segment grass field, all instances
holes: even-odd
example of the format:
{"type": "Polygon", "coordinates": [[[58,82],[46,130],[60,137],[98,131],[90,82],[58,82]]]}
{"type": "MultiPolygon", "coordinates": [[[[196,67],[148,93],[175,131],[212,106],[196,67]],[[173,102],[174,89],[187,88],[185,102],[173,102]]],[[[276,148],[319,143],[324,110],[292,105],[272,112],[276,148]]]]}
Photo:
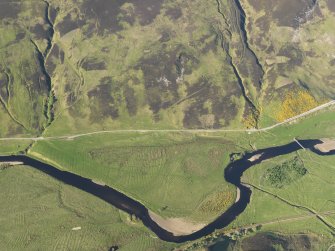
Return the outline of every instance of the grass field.
{"type": "Polygon", "coordinates": [[[33,141],[22,140],[19,140],[15,141],[4,141],[0,142],[0,155],[5,155],[16,154],[22,152],[24,152],[27,148],[32,142],[33,141]]]}
{"type": "Polygon", "coordinates": [[[295,218],[295,216],[311,214],[307,209],[319,214],[323,217],[326,222],[334,227],[333,215],[324,215],[323,212],[335,212],[335,206],[333,193],[335,186],[333,179],[335,175],[335,169],[333,165],[335,158],[334,156],[322,157],[308,151],[301,150],[297,153],[292,154],[282,157],[278,157],[267,161],[248,170],[243,177],[243,181],[254,186],[264,191],[252,188],[253,192],[251,202],[245,212],[231,225],[236,227],[242,225],[247,225],[256,222],[269,222],[274,221],[273,224],[265,225],[263,230],[287,233],[295,233],[301,231],[305,233],[324,234],[330,241],[333,237],[334,232],[321,221],[315,217],[304,220],[276,223],[277,220],[288,218],[295,218]],[[304,166],[307,170],[307,173],[301,177],[289,183],[283,182],[284,187],[274,187],[266,182],[264,180],[267,174],[267,170],[293,159],[297,157],[302,160],[304,166]],[[285,200],[294,206],[288,204],[278,198],[285,200]],[[296,207],[304,207],[305,209],[296,207]]]}
{"type": "Polygon", "coordinates": [[[0,197],[1,204],[0,211],[0,250],[105,250],[117,245],[121,250],[170,250],[174,245],[152,238],[153,234],[139,222],[132,222],[127,215],[115,209],[106,203],[70,186],[65,185],[27,166],[19,166],[0,171],[1,192],[0,197]],[[81,230],[73,231],[73,227],[81,227],[81,230]]]}
{"type": "Polygon", "coordinates": [[[73,140],[58,140],[38,143],[30,150],[29,155],[49,161],[61,168],[105,183],[124,192],[134,198],[142,202],[153,211],[158,212],[164,216],[187,217],[205,222],[217,216],[235,201],[235,188],[224,180],[223,173],[223,168],[229,162],[229,154],[235,147],[231,142],[223,140],[210,140],[190,135],[177,134],[173,135],[131,134],[110,134],[112,135],[90,136],[73,140]],[[219,196],[222,201],[215,200],[219,196]]]}

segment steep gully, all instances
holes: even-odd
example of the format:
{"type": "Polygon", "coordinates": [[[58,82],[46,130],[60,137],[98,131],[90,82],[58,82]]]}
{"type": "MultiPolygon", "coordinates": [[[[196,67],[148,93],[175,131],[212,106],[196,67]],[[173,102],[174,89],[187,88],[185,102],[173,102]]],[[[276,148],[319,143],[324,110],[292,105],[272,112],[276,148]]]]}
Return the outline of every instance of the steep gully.
{"type": "Polygon", "coordinates": [[[43,74],[46,79],[46,81],[48,89],[48,96],[45,103],[44,116],[45,116],[47,121],[45,127],[45,128],[49,126],[52,122],[54,118],[53,107],[56,100],[53,89],[51,77],[47,70],[46,63],[48,59],[48,57],[53,45],[54,30],[54,26],[49,16],[50,10],[50,6],[49,2],[45,1],[44,2],[46,6],[45,9],[45,14],[44,18],[49,27],[48,31],[47,46],[44,52],[41,51],[35,42],[31,39],[31,41],[35,48],[40,66],[41,70],[43,74]]]}
{"type": "MultiPolygon", "coordinates": [[[[252,191],[249,187],[241,182],[241,178],[244,172],[251,167],[260,163],[265,160],[284,155],[300,150],[301,146],[294,141],[285,145],[258,150],[251,153],[245,153],[241,159],[233,160],[233,154],[231,157],[231,163],[224,169],[224,176],[226,180],[237,187],[240,191],[240,195],[236,202],[217,218],[203,228],[189,235],[176,236],[161,227],[150,217],[148,209],[141,203],[112,188],[105,185],[96,184],[91,180],[69,172],[60,170],[50,165],[24,155],[6,156],[0,157],[0,162],[8,162],[19,161],[40,171],[60,181],[91,194],[99,198],[121,210],[131,214],[135,215],[142,220],[143,224],[153,231],[159,238],[166,241],[179,243],[194,240],[210,234],[216,230],[227,226],[237,218],[246,208],[250,201],[252,191]],[[252,162],[249,159],[256,155],[260,155],[260,157],[252,162]]],[[[323,142],[319,140],[300,140],[301,145],[305,148],[319,155],[335,155],[335,150],[325,153],[319,151],[314,148],[314,146],[323,142]]]]}
{"type": "MultiPolygon", "coordinates": [[[[258,120],[259,112],[258,108],[253,99],[248,93],[250,93],[244,80],[240,73],[243,66],[244,67],[252,67],[251,72],[255,72],[259,73],[253,84],[259,89],[261,88],[264,75],[264,71],[254,51],[249,46],[246,28],[245,13],[239,1],[240,0],[230,0],[225,3],[225,8],[226,14],[222,11],[223,8],[221,0],[216,0],[218,12],[224,21],[224,31],[220,31],[221,48],[226,52],[228,58],[228,62],[231,66],[235,75],[246,103],[251,109],[256,120],[258,120]],[[235,48],[242,57],[240,62],[232,57],[232,54],[230,50],[234,50],[235,48]],[[233,33],[238,33],[240,38],[238,46],[232,43],[232,37],[233,33]],[[227,13],[230,17],[225,17],[227,13]]],[[[247,78],[251,76],[243,76],[247,78]]]]}

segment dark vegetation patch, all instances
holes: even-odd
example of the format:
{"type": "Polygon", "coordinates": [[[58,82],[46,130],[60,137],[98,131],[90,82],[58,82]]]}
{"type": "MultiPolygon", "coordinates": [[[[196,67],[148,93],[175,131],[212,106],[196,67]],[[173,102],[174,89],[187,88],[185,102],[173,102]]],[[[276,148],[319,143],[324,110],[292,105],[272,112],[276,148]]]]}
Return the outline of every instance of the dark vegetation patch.
{"type": "MultiPolygon", "coordinates": [[[[278,21],[279,25],[283,26],[287,26],[295,28],[298,28],[300,24],[304,23],[310,19],[309,14],[308,16],[308,11],[312,10],[317,2],[316,0],[294,0],[296,1],[289,0],[286,0],[282,1],[274,1],[278,4],[274,10],[273,15],[274,18],[278,21]]],[[[318,6],[317,6],[314,12],[319,15],[321,14],[319,9],[318,6]]]]}
{"type": "Polygon", "coordinates": [[[2,1],[0,7],[0,18],[1,20],[5,18],[9,18],[16,19],[21,9],[20,7],[20,3],[16,3],[14,2],[12,3],[8,1],[2,1]]]}
{"type": "Polygon", "coordinates": [[[22,60],[21,65],[20,63],[21,75],[25,78],[21,79],[21,84],[23,84],[28,90],[30,94],[43,95],[47,93],[48,93],[48,86],[47,79],[43,72],[43,70],[40,66],[39,58],[35,58],[36,67],[31,67],[31,61],[27,60],[22,60]]]}
{"type": "Polygon", "coordinates": [[[119,111],[118,107],[121,100],[121,96],[117,96],[120,92],[120,88],[110,77],[106,77],[100,80],[100,84],[92,90],[88,92],[88,96],[90,101],[90,109],[91,111],[90,116],[90,120],[97,123],[101,120],[109,117],[115,119],[119,117],[119,111]]]}
{"type": "Polygon", "coordinates": [[[67,14],[63,19],[63,20],[58,23],[56,27],[60,34],[60,36],[62,36],[71,31],[81,27],[85,24],[85,21],[79,17],[78,13],[75,10],[74,12],[67,14]],[[72,15],[74,16],[72,19],[72,15]]]}
{"type": "Polygon", "coordinates": [[[162,3],[165,1],[163,0],[141,0],[143,1],[131,0],[127,1],[123,0],[116,0],[112,1],[108,0],[87,0],[82,4],[81,9],[82,13],[84,13],[87,19],[97,20],[98,24],[98,34],[102,35],[106,32],[115,32],[123,29],[121,25],[120,26],[120,21],[125,21],[129,23],[133,24],[135,20],[134,17],[139,17],[140,23],[142,25],[147,25],[151,23],[160,12],[162,3]],[[130,3],[134,5],[134,14],[131,9],[125,10],[121,8],[125,3],[130,3]]]}
{"type": "Polygon", "coordinates": [[[192,73],[193,69],[197,67],[199,65],[200,61],[194,56],[190,54],[183,52],[181,52],[178,56],[175,63],[178,76],[180,77],[185,74],[185,75],[189,75],[192,73]]]}
{"type": "Polygon", "coordinates": [[[137,97],[136,97],[134,89],[128,86],[127,85],[124,89],[124,96],[126,101],[126,105],[128,112],[130,116],[135,116],[137,112],[137,97]]]}
{"type": "Polygon", "coordinates": [[[7,104],[9,97],[9,88],[10,78],[12,78],[12,76],[10,76],[8,70],[3,69],[1,65],[0,67],[0,93],[1,99],[3,99],[7,104]]]}
{"type": "Polygon", "coordinates": [[[333,59],[329,62],[330,66],[335,66],[335,59],[333,59]]]}
{"type": "Polygon", "coordinates": [[[301,66],[303,62],[304,58],[304,53],[298,48],[293,45],[289,44],[286,44],[280,49],[277,55],[278,56],[283,56],[289,58],[289,61],[284,64],[278,64],[278,69],[283,72],[291,71],[297,66],[301,66]]]}
{"type": "Polygon", "coordinates": [[[298,84],[293,82],[289,84],[287,84],[285,85],[280,87],[275,90],[272,91],[276,91],[277,94],[281,100],[284,100],[286,94],[289,93],[294,93],[299,91],[299,89],[301,90],[298,85],[298,84]]]}
{"type": "Polygon", "coordinates": [[[109,251],[115,251],[119,250],[119,246],[115,245],[111,247],[110,246],[109,251]]]}
{"type": "Polygon", "coordinates": [[[188,96],[192,95],[192,94],[196,93],[196,95],[192,97],[191,102],[189,106],[186,110],[184,115],[183,124],[185,128],[201,128],[201,124],[200,117],[209,114],[209,112],[208,108],[205,108],[204,105],[207,100],[211,94],[213,94],[211,90],[211,85],[208,81],[207,79],[203,78],[197,83],[189,87],[187,91],[188,96]]]}
{"type": "Polygon", "coordinates": [[[80,63],[81,67],[85,70],[87,71],[98,70],[105,70],[107,66],[105,62],[102,60],[97,58],[91,57],[85,57],[80,63]]]}
{"type": "Polygon", "coordinates": [[[282,188],[296,181],[302,177],[307,173],[307,169],[304,166],[303,162],[297,157],[294,158],[281,164],[267,169],[264,175],[264,180],[265,184],[272,186],[270,187],[278,188],[282,188]]]}
{"type": "Polygon", "coordinates": [[[223,236],[220,240],[220,241],[217,242],[208,247],[208,251],[234,251],[233,247],[236,242],[227,237],[223,236]]]}
{"type": "Polygon", "coordinates": [[[51,27],[50,28],[47,24],[43,24],[43,25],[38,23],[33,27],[31,28],[31,32],[35,35],[36,39],[48,39],[52,36],[52,32],[51,27]]]}
{"type": "Polygon", "coordinates": [[[167,42],[171,40],[171,33],[168,31],[163,31],[161,35],[161,37],[159,41],[163,43],[167,42]]]}
{"type": "Polygon", "coordinates": [[[249,2],[256,11],[259,12],[262,10],[265,10],[266,15],[270,17],[269,22],[270,22],[272,18],[276,20],[280,26],[286,26],[296,28],[298,28],[300,24],[302,24],[311,19],[315,15],[321,16],[322,15],[318,5],[316,7],[317,1],[315,0],[283,0],[279,1],[275,0],[250,0],[249,2]],[[308,12],[313,9],[313,13],[308,12]]]}
{"type": "MultiPolygon", "coordinates": [[[[248,35],[246,29],[246,15],[239,1],[235,0],[233,1],[229,1],[231,5],[230,8],[233,9],[229,11],[230,18],[234,20],[231,30],[240,34],[240,43],[235,43],[235,49],[236,57],[240,59],[238,64],[237,62],[235,66],[237,68],[236,75],[240,74],[242,78],[246,81],[250,79],[251,83],[248,84],[252,85],[259,91],[261,87],[264,73],[261,64],[260,64],[256,55],[252,50],[249,45],[248,39],[248,35]]],[[[236,77],[240,78],[239,76],[236,77]]]]}
{"type": "Polygon", "coordinates": [[[162,109],[166,109],[174,103],[179,99],[177,77],[178,79],[178,69],[177,62],[179,58],[179,55],[177,50],[169,52],[161,51],[160,53],[144,58],[139,62],[137,67],[141,69],[144,75],[145,87],[147,99],[150,108],[155,115],[162,109]]]}
{"type": "Polygon", "coordinates": [[[333,0],[328,0],[327,2],[328,8],[330,11],[335,12],[335,1],[333,0]]]}
{"type": "Polygon", "coordinates": [[[25,32],[20,32],[16,34],[16,41],[18,42],[25,38],[26,35],[25,32]]]}
{"type": "Polygon", "coordinates": [[[263,77],[264,73],[262,68],[260,65],[256,56],[251,50],[248,49],[244,51],[244,54],[243,59],[237,66],[237,67],[241,76],[245,79],[246,79],[250,78],[251,84],[252,85],[253,85],[259,90],[262,84],[263,77]]]}
{"type": "Polygon", "coordinates": [[[136,7],[136,14],[140,16],[140,24],[143,25],[147,25],[153,22],[153,21],[159,13],[160,14],[161,7],[164,1],[165,0],[143,0],[140,2],[136,0],[132,0],[136,7]]]}
{"type": "Polygon", "coordinates": [[[113,32],[117,31],[122,29],[118,22],[118,16],[120,13],[120,7],[126,2],[123,0],[117,0],[113,1],[107,0],[85,0],[81,8],[83,14],[84,12],[86,19],[92,19],[98,21],[99,26],[98,28],[98,32],[101,36],[105,30],[113,32]]]}
{"type": "Polygon", "coordinates": [[[203,47],[202,49],[202,53],[207,53],[210,51],[216,52],[219,47],[220,49],[220,42],[218,36],[215,34],[210,34],[203,37],[199,40],[199,46],[203,47]]]}
{"type": "Polygon", "coordinates": [[[278,234],[270,233],[259,233],[254,236],[246,238],[242,240],[242,251],[263,250],[273,251],[278,250],[313,250],[312,243],[318,241],[317,239],[308,235],[303,234],[299,235],[292,235],[286,236],[278,234]]]}
{"type": "Polygon", "coordinates": [[[168,8],[165,13],[168,16],[172,19],[175,20],[180,19],[178,18],[182,17],[182,12],[181,8],[177,7],[172,7],[174,8],[168,8]]]}
{"type": "Polygon", "coordinates": [[[263,34],[266,33],[268,33],[270,28],[270,17],[267,15],[265,15],[260,17],[256,20],[255,25],[259,27],[263,34]]]}
{"type": "Polygon", "coordinates": [[[240,94],[236,88],[232,88],[224,97],[221,93],[221,88],[212,84],[207,78],[201,78],[198,83],[188,87],[187,92],[188,96],[191,96],[190,100],[190,104],[184,113],[183,124],[185,128],[195,129],[196,128],[219,128],[223,126],[228,125],[230,120],[231,120],[237,115],[238,111],[237,105],[233,103],[231,99],[232,96],[240,96],[240,94]],[[209,101],[212,112],[210,114],[209,108],[204,105],[209,101]],[[222,118],[225,121],[223,125],[221,122],[222,118]]]}
{"type": "Polygon", "coordinates": [[[56,8],[52,6],[50,6],[49,9],[49,18],[51,22],[51,23],[55,23],[56,18],[60,9],[59,8],[59,7],[56,8]]]}
{"type": "Polygon", "coordinates": [[[230,121],[234,119],[237,116],[238,112],[238,108],[236,104],[232,102],[231,97],[232,96],[228,95],[224,97],[219,97],[215,99],[212,105],[212,109],[213,113],[215,116],[215,123],[214,128],[219,128],[223,126],[228,126],[230,121]],[[220,124],[220,119],[224,119],[224,124],[220,124]]]}
{"type": "Polygon", "coordinates": [[[56,44],[54,44],[50,52],[46,61],[46,69],[50,76],[53,75],[55,69],[58,64],[63,64],[64,62],[64,51],[56,44]]]}
{"type": "Polygon", "coordinates": [[[257,12],[261,11],[263,9],[269,9],[273,6],[271,6],[273,1],[269,0],[249,0],[249,2],[252,6],[257,12]]]}

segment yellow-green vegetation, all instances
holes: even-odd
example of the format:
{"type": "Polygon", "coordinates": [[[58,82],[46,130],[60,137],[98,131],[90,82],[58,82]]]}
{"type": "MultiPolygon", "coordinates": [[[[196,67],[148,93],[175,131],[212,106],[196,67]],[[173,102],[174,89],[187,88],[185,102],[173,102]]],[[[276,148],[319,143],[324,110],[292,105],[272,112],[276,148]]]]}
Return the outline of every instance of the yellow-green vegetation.
{"type": "Polygon", "coordinates": [[[109,250],[110,247],[115,246],[122,250],[170,250],[174,244],[164,242],[152,237],[152,233],[139,222],[129,221],[125,215],[108,204],[86,193],[57,181],[27,166],[16,166],[0,171],[1,192],[0,197],[0,250],[105,250],[109,250]],[[79,230],[71,230],[79,227],[79,230]]]}
{"type": "Polygon", "coordinates": [[[24,152],[32,142],[33,141],[25,140],[18,140],[16,141],[0,141],[0,156],[3,155],[7,155],[16,154],[20,152],[24,152]]]}
{"type": "Polygon", "coordinates": [[[314,108],[319,105],[319,104],[315,98],[310,94],[310,92],[304,90],[300,90],[298,91],[294,91],[286,93],[283,102],[277,115],[277,120],[280,122],[284,121],[297,115],[301,114],[314,108]]]}
{"type": "Polygon", "coordinates": [[[2,21],[0,25],[1,38],[0,39],[0,115],[1,119],[0,132],[0,136],[18,135],[27,134],[36,134],[41,133],[46,125],[45,107],[47,103],[47,98],[49,94],[50,85],[47,73],[45,72],[43,60],[43,54],[46,49],[46,41],[48,37],[48,32],[49,27],[44,19],[45,13],[46,3],[42,1],[29,1],[24,3],[12,2],[1,3],[1,10],[0,17],[2,21]]]}
{"type": "Polygon", "coordinates": [[[229,153],[236,148],[231,142],[219,139],[208,139],[185,134],[121,134],[95,135],[71,140],[57,140],[37,142],[29,152],[29,154],[53,164],[60,168],[65,169],[85,177],[103,182],[142,202],[146,206],[152,210],[168,217],[190,217],[203,222],[212,220],[228,208],[235,200],[236,188],[225,181],[223,173],[224,167],[229,163],[229,153]],[[211,207],[209,212],[203,208],[206,204],[211,207]],[[212,201],[219,196],[223,196],[218,202],[212,201]]]}
{"type": "Polygon", "coordinates": [[[208,198],[200,205],[200,209],[204,212],[209,213],[213,213],[213,212],[217,213],[222,212],[235,200],[235,194],[231,192],[224,191],[220,191],[213,194],[208,198]]]}

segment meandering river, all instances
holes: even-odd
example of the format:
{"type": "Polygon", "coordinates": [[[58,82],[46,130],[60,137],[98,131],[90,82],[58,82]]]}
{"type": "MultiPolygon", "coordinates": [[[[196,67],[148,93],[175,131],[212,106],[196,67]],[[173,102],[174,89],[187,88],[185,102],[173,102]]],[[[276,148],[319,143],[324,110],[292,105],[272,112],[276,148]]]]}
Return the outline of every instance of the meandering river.
{"type": "MultiPolygon", "coordinates": [[[[241,183],[241,178],[244,172],[251,167],[260,163],[265,160],[297,151],[302,148],[296,141],[285,145],[258,150],[254,152],[244,154],[242,158],[231,162],[224,170],[224,176],[227,181],[235,185],[239,190],[239,197],[234,204],[213,221],[201,229],[189,235],[176,236],[161,227],[150,217],[148,209],[143,205],[112,188],[102,184],[98,184],[91,180],[69,172],[60,170],[55,167],[24,155],[0,156],[0,162],[21,162],[38,170],[60,181],[89,193],[126,212],[135,215],[142,220],[145,226],[152,230],[159,238],[166,241],[179,243],[194,240],[212,233],[216,229],[220,229],[225,227],[235,220],[245,209],[250,201],[251,193],[251,189],[241,183]]],[[[319,140],[299,140],[300,144],[305,148],[319,155],[335,155],[335,149],[325,153],[316,149],[315,145],[323,143],[319,140]]]]}

